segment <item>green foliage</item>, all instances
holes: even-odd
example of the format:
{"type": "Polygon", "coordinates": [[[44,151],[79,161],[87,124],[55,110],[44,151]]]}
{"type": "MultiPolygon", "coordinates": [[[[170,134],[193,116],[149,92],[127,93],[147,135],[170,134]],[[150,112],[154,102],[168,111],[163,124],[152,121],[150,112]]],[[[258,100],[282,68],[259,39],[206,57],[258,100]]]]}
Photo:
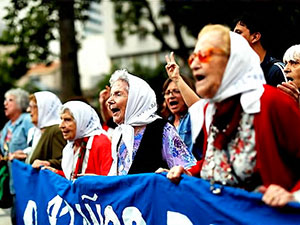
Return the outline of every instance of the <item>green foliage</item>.
{"type": "MultiPolygon", "coordinates": [[[[3,18],[6,24],[6,28],[3,32],[0,38],[0,45],[9,45],[14,46],[14,49],[2,59],[4,62],[0,64],[0,70],[6,70],[9,74],[11,78],[11,82],[25,74],[28,68],[31,63],[41,63],[39,62],[49,63],[52,59],[52,53],[50,52],[49,45],[50,41],[58,40],[57,32],[59,19],[58,14],[58,9],[60,1],[48,0],[11,0],[10,5],[6,9],[6,14],[3,18]]],[[[92,2],[100,2],[100,0],[75,0],[74,2],[75,20],[79,20],[85,22],[88,18],[86,10],[92,2]]]]}

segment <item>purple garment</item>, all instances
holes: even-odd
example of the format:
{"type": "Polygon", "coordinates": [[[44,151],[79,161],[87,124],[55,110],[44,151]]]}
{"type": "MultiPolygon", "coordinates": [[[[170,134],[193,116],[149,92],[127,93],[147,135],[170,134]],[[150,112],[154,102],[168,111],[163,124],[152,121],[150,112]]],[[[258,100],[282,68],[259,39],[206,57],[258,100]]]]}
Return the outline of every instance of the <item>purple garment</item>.
{"type": "MultiPolygon", "coordinates": [[[[180,165],[184,167],[184,168],[188,168],[196,164],[196,160],[192,154],[188,150],[186,146],[180,137],[176,130],[177,129],[168,122],[164,127],[163,133],[162,150],[162,154],[163,158],[167,163],[170,169],[174,166],[180,165]]],[[[127,175],[129,170],[131,166],[130,161],[128,158],[127,149],[123,141],[122,141],[119,148],[118,153],[118,175],[127,175]]],[[[143,128],[135,135],[134,140],[133,153],[132,158],[133,156],[133,161],[137,151],[139,147],[144,133],[146,128],[143,128]]]]}

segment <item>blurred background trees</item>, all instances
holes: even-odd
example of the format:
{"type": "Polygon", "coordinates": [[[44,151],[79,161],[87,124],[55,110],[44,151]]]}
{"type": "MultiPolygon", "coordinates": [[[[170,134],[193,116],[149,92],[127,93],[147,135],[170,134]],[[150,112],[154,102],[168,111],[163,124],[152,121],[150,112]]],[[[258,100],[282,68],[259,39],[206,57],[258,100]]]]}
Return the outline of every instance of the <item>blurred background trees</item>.
{"type": "MultiPolygon", "coordinates": [[[[49,48],[49,43],[54,40],[60,40],[60,52],[61,68],[63,76],[62,83],[61,98],[66,99],[75,95],[79,96],[82,94],[80,84],[80,76],[78,71],[77,52],[79,45],[74,24],[76,20],[83,22],[88,19],[85,9],[88,9],[91,2],[95,1],[100,3],[100,0],[58,0],[54,1],[44,0],[10,0],[10,5],[6,8],[7,13],[3,18],[7,27],[2,33],[0,40],[0,44],[11,49],[3,55],[0,60],[0,70],[1,74],[0,79],[1,94],[0,99],[3,103],[3,93],[14,85],[14,82],[26,73],[32,63],[37,63],[42,62],[46,64],[53,60],[53,55],[49,48]]],[[[3,116],[3,109],[0,109],[3,116]]]]}
{"type": "MultiPolygon", "coordinates": [[[[185,63],[194,46],[189,44],[185,40],[186,33],[195,38],[203,26],[209,23],[219,23],[234,27],[234,19],[245,11],[252,13],[261,19],[262,23],[266,24],[267,32],[268,47],[272,54],[281,60],[285,50],[293,44],[299,44],[300,36],[299,28],[300,22],[300,3],[296,0],[275,1],[267,0],[175,0],[155,0],[159,8],[153,8],[150,0],[110,0],[114,6],[113,15],[115,26],[115,38],[120,45],[120,51],[127,44],[127,40],[130,36],[137,35],[142,38],[151,36],[160,42],[160,52],[165,53],[174,51],[185,74],[190,76],[190,71],[185,63]],[[173,43],[168,40],[169,35],[173,37],[173,43]]],[[[75,21],[85,22],[90,17],[87,10],[93,2],[98,2],[102,0],[11,0],[3,19],[6,26],[0,38],[0,44],[8,50],[0,57],[0,101],[3,101],[3,95],[6,90],[13,86],[15,81],[25,74],[29,67],[34,63],[42,62],[46,64],[51,62],[55,57],[60,57],[61,65],[62,83],[61,96],[62,100],[81,95],[80,76],[78,69],[77,52],[80,47],[80,42],[82,38],[74,25],[75,21]],[[60,56],[54,56],[49,47],[49,43],[54,40],[60,40],[60,56]]],[[[134,60],[128,72],[141,76],[150,83],[160,99],[162,82],[167,78],[163,65],[164,61],[162,57],[160,66],[145,66],[134,60]]],[[[96,98],[99,91],[107,85],[109,76],[114,70],[120,68],[119,63],[113,63],[111,70],[98,85],[94,95],[96,98]]],[[[1,103],[0,114],[3,115],[3,107],[1,103]]]]}

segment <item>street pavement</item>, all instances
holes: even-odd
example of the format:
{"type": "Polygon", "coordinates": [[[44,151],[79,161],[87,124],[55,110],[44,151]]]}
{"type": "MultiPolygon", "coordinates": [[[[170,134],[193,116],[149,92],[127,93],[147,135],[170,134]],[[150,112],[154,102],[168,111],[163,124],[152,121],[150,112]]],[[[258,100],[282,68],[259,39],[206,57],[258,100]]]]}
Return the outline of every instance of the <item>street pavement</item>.
{"type": "Polygon", "coordinates": [[[11,225],[10,212],[10,208],[8,209],[1,209],[0,207],[0,225],[11,225]]]}

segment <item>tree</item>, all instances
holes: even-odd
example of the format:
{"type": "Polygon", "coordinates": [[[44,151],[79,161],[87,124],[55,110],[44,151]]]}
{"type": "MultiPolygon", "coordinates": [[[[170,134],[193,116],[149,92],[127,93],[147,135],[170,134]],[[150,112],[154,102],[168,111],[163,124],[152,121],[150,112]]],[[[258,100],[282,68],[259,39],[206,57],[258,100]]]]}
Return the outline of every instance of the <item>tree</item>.
{"type": "Polygon", "coordinates": [[[296,31],[300,24],[300,6],[299,1],[292,0],[282,1],[273,1],[269,0],[263,1],[257,0],[253,1],[221,0],[223,1],[209,0],[181,0],[160,0],[160,8],[158,16],[156,16],[149,4],[150,0],[136,0],[132,1],[116,0],[112,0],[115,8],[115,21],[118,27],[115,31],[117,39],[120,44],[124,44],[128,35],[153,35],[161,44],[161,50],[173,51],[180,56],[186,61],[186,60],[191,49],[185,45],[182,36],[181,29],[185,28],[192,36],[196,37],[203,26],[209,23],[218,23],[225,24],[233,28],[235,18],[244,11],[250,12],[261,18],[262,23],[265,23],[267,28],[267,41],[269,44],[269,49],[276,57],[281,58],[285,50],[290,46],[297,43],[300,38],[300,34],[296,31]],[[165,35],[165,27],[159,24],[159,19],[164,16],[168,16],[171,22],[169,30],[173,30],[173,34],[177,40],[178,48],[174,49],[166,42],[165,35]],[[144,26],[145,23],[152,24],[151,28],[144,26]]]}
{"type": "Polygon", "coordinates": [[[11,0],[10,4],[7,8],[7,14],[4,18],[7,26],[0,40],[0,44],[14,46],[14,48],[10,53],[5,55],[5,64],[2,60],[0,65],[10,65],[6,69],[13,82],[25,74],[31,64],[41,62],[47,63],[52,60],[53,56],[50,51],[49,46],[50,41],[60,39],[61,47],[62,82],[63,84],[62,99],[66,99],[74,95],[81,95],[80,80],[78,69],[77,56],[78,42],[76,39],[76,32],[74,26],[74,22],[78,20],[83,22],[87,20],[88,16],[85,10],[89,8],[91,2],[100,2],[100,0],[35,0],[30,1],[26,0],[11,0]],[[54,32],[59,30],[59,36],[54,32]]]}

